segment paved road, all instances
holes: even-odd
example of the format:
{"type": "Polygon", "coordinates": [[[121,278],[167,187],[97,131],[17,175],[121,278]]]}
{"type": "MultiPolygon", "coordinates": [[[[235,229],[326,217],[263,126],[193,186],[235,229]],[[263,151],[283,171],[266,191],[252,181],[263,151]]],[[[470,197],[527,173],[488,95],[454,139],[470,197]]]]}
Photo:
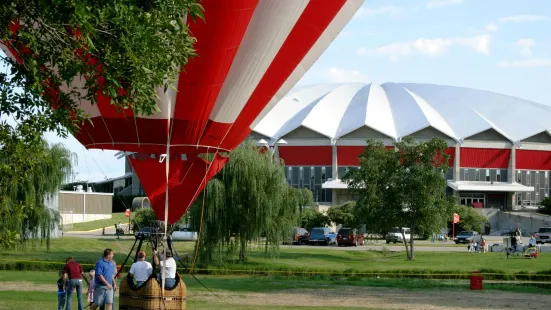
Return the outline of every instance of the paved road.
{"type": "MultiPolygon", "coordinates": [[[[102,229],[93,230],[91,231],[70,231],[64,232],[64,237],[90,238],[91,239],[116,239],[115,232],[115,228],[113,227],[107,227],[105,230],[105,235],[102,235],[102,229]]],[[[120,236],[121,239],[134,239],[136,238],[132,235],[128,235],[124,236],[120,236]]]]}
{"type": "MultiPolygon", "coordinates": [[[[393,244],[387,245],[384,240],[377,240],[373,242],[370,241],[368,245],[356,247],[350,246],[339,247],[335,245],[323,246],[318,246],[302,245],[304,246],[288,245],[282,246],[282,248],[314,249],[338,250],[353,251],[363,251],[370,250],[381,251],[385,249],[395,252],[405,251],[405,247],[403,245],[393,244]]],[[[415,240],[415,251],[424,252],[467,252],[467,245],[456,245],[451,241],[444,243],[436,242],[434,243],[429,240],[415,240]]],[[[65,232],[64,237],[90,238],[97,239],[116,240],[116,236],[114,236],[114,228],[106,228],[106,235],[102,235],[101,229],[93,231],[81,231],[65,232]]],[[[498,236],[485,236],[490,246],[494,244],[502,244],[504,237],[498,236]]],[[[121,236],[120,239],[134,240],[134,236],[126,235],[128,236],[121,236]]],[[[528,243],[528,238],[523,238],[524,243],[528,243]]],[[[551,247],[551,245],[543,245],[546,247],[551,247]]]]}

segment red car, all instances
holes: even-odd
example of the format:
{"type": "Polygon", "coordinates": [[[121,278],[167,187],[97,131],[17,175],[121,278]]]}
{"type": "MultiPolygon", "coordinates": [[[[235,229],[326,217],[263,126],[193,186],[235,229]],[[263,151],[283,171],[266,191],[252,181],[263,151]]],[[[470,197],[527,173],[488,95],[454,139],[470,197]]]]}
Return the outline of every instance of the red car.
{"type": "Polygon", "coordinates": [[[336,240],[338,246],[344,245],[363,246],[364,244],[364,238],[363,234],[359,233],[358,233],[356,229],[348,228],[341,228],[338,232],[336,240]]]}

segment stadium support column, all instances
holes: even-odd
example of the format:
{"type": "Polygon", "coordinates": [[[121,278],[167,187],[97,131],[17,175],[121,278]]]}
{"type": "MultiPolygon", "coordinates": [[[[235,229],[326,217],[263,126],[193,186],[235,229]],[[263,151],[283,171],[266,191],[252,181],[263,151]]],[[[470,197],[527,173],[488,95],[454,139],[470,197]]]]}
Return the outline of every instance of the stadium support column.
{"type": "MultiPolygon", "coordinates": [[[[455,147],[454,161],[453,172],[453,180],[456,182],[460,181],[460,155],[460,145],[458,142],[455,147]]],[[[454,190],[454,195],[458,200],[459,198],[459,192],[454,190]]]]}
{"type": "MultiPolygon", "coordinates": [[[[337,145],[335,144],[333,145],[332,146],[332,179],[335,180],[339,179],[338,172],[337,150],[337,145]]],[[[337,197],[338,197],[336,188],[331,190],[332,194],[332,205],[337,205],[337,197]]]]}
{"type": "MultiPolygon", "coordinates": [[[[510,183],[515,183],[516,181],[516,145],[513,144],[510,155],[510,160],[508,172],[507,182],[510,183]]],[[[507,193],[507,199],[505,208],[508,210],[513,210],[515,203],[516,192],[511,192],[507,193]]]]}
{"type": "Polygon", "coordinates": [[[510,161],[509,165],[507,182],[509,183],[513,183],[515,181],[516,167],[516,147],[514,144],[511,149],[510,157],[510,161]]]}

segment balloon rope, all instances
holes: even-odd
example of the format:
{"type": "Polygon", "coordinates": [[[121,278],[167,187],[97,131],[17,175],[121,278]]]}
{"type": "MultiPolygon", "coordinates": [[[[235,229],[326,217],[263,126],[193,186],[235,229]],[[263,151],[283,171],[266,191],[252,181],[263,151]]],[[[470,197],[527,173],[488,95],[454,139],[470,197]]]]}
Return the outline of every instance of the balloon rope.
{"type": "MultiPolygon", "coordinates": [[[[166,179],[165,198],[164,224],[164,236],[165,242],[167,239],[168,216],[169,206],[169,180],[170,158],[170,149],[172,130],[173,128],[171,120],[171,110],[172,106],[169,102],[167,111],[168,113],[167,117],[168,121],[167,134],[167,145],[165,161],[165,175],[166,179]]],[[[162,269],[161,282],[161,286],[163,305],[163,309],[166,308],[165,301],[165,294],[166,272],[166,261],[167,257],[166,252],[166,247],[164,247],[163,252],[164,252],[162,269]]]]}
{"type": "MultiPolygon", "coordinates": [[[[206,177],[202,180],[205,184],[203,190],[202,208],[201,211],[200,224],[197,242],[195,252],[194,259],[191,266],[189,270],[190,275],[191,274],[194,268],[198,254],[198,249],[199,249],[202,232],[203,220],[205,205],[206,191],[207,187],[207,183],[206,177]]],[[[207,175],[210,165],[206,165],[205,176],[207,175]]],[[[207,151],[207,159],[208,161],[209,150],[208,148],[207,151]]]]}

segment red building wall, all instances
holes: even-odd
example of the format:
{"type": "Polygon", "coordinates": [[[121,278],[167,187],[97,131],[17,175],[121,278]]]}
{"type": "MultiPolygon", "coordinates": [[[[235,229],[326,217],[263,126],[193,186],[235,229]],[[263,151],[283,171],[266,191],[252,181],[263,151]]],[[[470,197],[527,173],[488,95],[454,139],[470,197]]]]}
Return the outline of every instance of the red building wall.
{"type": "MultiPolygon", "coordinates": [[[[365,146],[337,146],[337,160],[338,166],[360,166],[359,160],[359,156],[363,153],[365,146]]],[[[388,149],[394,148],[394,146],[384,146],[388,149]]]]}
{"type": "MultiPolygon", "coordinates": [[[[365,146],[337,146],[337,158],[338,166],[360,166],[359,160],[359,156],[363,153],[365,146]]],[[[452,168],[454,164],[455,150],[454,146],[449,148],[444,151],[449,155],[449,159],[448,164],[452,168]]],[[[394,146],[386,146],[387,149],[394,148],[394,146]]]]}
{"type": "Polygon", "coordinates": [[[537,170],[551,170],[551,151],[527,150],[516,150],[516,169],[537,170]]]}
{"type": "Polygon", "coordinates": [[[460,153],[460,166],[467,168],[503,168],[505,169],[509,167],[510,155],[511,149],[502,149],[480,148],[461,148],[460,153]]]}
{"type": "Polygon", "coordinates": [[[286,166],[332,166],[332,146],[279,146],[279,157],[284,160],[286,166]]]}

